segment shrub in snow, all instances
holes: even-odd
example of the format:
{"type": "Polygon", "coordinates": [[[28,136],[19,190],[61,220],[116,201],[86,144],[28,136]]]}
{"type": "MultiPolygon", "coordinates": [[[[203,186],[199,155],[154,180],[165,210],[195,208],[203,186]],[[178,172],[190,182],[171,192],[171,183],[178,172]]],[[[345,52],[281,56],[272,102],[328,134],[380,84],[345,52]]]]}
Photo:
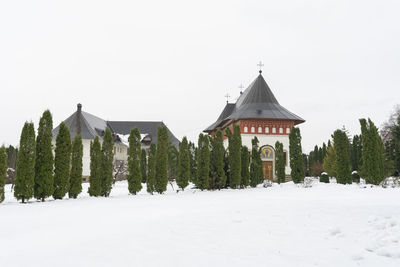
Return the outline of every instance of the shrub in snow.
{"type": "Polygon", "coordinates": [[[320,182],[325,183],[329,183],[330,181],[329,182],[329,177],[327,173],[325,172],[323,172],[320,177],[320,182]]]}
{"type": "Polygon", "coordinates": [[[393,188],[398,187],[400,187],[400,178],[398,177],[389,177],[385,179],[379,184],[384,188],[391,187],[393,188]]]}
{"type": "Polygon", "coordinates": [[[263,185],[263,187],[267,188],[268,187],[272,187],[272,183],[273,184],[271,180],[267,179],[265,179],[263,185]]]}
{"type": "Polygon", "coordinates": [[[304,188],[308,188],[312,187],[313,181],[314,181],[313,177],[305,177],[303,182],[303,186],[304,188]]]}
{"type": "Polygon", "coordinates": [[[360,183],[360,177],[357,171],[353,171],[352,174],[352,178],[354,183],[360,183]]]}

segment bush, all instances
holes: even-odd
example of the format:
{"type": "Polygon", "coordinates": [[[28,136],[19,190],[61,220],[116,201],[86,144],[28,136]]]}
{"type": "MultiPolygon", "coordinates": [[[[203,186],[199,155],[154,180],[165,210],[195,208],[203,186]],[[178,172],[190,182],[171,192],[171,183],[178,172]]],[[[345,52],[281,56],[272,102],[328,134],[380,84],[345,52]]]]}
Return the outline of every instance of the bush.
{"type": "Polygon", "coordinates": [[[360,176],[357,171],[353,171],[352,174],[352,178],[354,183],[360,183],[360,176]]]}
{"type": "Polygon", "coordinates": [[[325,172],[323,172],[320,176],[320,182],[323,183],[328,183],[330,182],[328,174],[325,172]]]}

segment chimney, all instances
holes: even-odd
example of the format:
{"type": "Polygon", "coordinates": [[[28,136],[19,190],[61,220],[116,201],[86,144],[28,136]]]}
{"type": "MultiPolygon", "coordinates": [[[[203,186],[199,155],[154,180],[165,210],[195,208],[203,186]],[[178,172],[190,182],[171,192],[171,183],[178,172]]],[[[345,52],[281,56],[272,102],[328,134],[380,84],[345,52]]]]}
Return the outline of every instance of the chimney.
{"type": "Polygon", "coordinates": [[[78,103],[77,106],[77,111],[80,112],[81,112],[82,108],[82,104],[78,103]]]}

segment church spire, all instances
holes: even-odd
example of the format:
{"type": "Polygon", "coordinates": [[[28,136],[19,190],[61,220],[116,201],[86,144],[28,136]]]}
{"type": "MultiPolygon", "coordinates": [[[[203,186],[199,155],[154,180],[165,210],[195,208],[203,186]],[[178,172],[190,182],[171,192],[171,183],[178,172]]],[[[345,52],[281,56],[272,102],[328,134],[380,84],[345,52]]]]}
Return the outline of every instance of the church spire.
{"type": "Polygon", "coordinates": [[[259,74],[263,73],[262,72],[262,67],[265,65],[261,62],[263,61],[258,61],[260,62],[256,65],[259,67],[259,74]]]}

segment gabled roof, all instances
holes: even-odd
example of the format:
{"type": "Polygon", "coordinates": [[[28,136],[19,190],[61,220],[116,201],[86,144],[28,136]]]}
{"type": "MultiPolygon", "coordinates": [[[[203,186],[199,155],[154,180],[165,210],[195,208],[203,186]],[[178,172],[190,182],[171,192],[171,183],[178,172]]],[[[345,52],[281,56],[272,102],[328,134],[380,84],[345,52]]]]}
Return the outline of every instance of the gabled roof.
{"type": "Polygon", "coordinates": [[[258,76],[240,96],[235,104],[228,102],[223,111],[215,123],[209,126],[204,132],[210,132],[220,126],[225,122],[230,120],[245,119],[275,119],[292,120],[296,125],[305,121],[305,120],[291,112],[279,104],[277,100],[266,82],[260,72],[258,76]]]}
{"type": "MultiPolygon", "coordinates": [[[[82,105],[78,104],[77,111],[70,116],[64,122],[70,130],[71,138],[72,139],[79,133],[81,133],[83,139],[93,139],[97,136],[99,136],[101,140],[103,132],[108,126],[113,134],[126,135],[130,134],[130,130],[135,127],[137,127],[141,134],[146,134],[147,140],[151,137],[151,142],[156,143],[157,141],[157,130],[159,126],[164,126],[165,124],[161,121],[107,121],[100,118],[89,113],[82,111],[82,105]]],[[[175,145],[179,145],[179,141],[167,127],[170,138],[170,141],[175,145]]],[[[54,140],[59,132],[59,125],[52,131],[54,140]]],[[[118,142],[118,137],[114,140],[118,142]]]]}

